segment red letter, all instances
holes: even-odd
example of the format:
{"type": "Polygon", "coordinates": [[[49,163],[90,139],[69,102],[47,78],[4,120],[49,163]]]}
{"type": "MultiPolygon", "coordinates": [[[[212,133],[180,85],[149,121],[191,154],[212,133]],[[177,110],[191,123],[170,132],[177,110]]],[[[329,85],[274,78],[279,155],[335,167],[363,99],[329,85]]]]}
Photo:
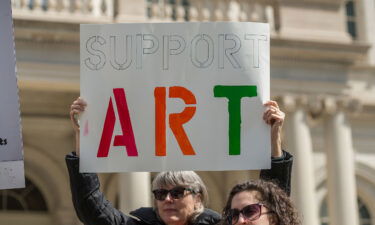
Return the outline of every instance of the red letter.
{"type": "Polygon", "coordinates": [[[115,116],[112,101],[112,99],[110,99],[104,124],[103,129],[102,135],[98,150],[97,157],[107,157],[109,152],[110,144],[114,128],[115,122],[115,116]]]}
{"type": "MultiPolygon", "coordinates": [[[[138,156],[134,135],[132,128],[129,111],[128,109],[125,92],[123,88],[116,88],[118,89],[113,89],[119,118],[122,131],[123,134],[115,136],[114,142],[114,146],[125,146],[128,156],[138,156]]],[[[115,120],[114,108],[113,107],[112,100],[110,99],[101,139],[97,155],[97,157],[108,157],[108,154],[113,133],[114,130],[115,120]]]]}

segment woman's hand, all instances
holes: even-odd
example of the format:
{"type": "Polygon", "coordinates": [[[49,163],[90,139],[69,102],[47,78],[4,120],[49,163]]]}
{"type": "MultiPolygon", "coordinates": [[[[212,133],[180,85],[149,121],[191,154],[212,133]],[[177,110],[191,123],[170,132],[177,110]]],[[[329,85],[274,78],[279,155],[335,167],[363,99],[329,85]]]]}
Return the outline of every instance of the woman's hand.
{"type": "Polygon", "coordinates": [[[285,117],[285,113],[280,110],[278,105],[276,101],[268,101],[263,105],[267,107],[263,115],[263,120],[268,124],[271,126],[271,141],[272,157],[281,157],[283,153],[282,154],[281,143],[281,133],[282,127],[285,117]]]}
{"type": "Polygon", "coordinates": [[[72,125],[73,128],[75,132],[76,146],[76,155],[79,156],[80,135],[80,126],[78,120],[79,115],[84,111],[87,104],[81,97],[78,97],[72,104],[70,108],[70,117],[72,125]]]}

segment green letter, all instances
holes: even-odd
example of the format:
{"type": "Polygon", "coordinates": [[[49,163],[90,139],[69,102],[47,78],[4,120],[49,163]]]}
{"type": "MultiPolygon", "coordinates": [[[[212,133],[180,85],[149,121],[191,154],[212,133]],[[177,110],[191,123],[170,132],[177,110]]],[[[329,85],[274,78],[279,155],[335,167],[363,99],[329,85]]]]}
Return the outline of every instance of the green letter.
{"type": "Polygon", "coordinates": [[[224,86],[218,85],[214,87],[214,97],[224,97],[228,98],[229,125],[229,155],[241,155],[240,151],[241,149],[240,145],[241,141],[241,98],[246,97],[253,97],[257,96],[257,86],[224,86]]]}

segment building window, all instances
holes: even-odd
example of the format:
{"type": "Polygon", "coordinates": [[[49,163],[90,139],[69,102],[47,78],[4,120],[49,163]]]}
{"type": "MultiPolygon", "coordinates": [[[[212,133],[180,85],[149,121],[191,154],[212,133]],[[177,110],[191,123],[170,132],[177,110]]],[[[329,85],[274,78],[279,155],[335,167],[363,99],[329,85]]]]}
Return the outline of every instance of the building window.
{"type": "Polygon", "coordinates": [[[359,215],[360,221],[360,225],[371,225],[371,217],[368,209],[366,205],[359,199],[358,200],[359,215]]]}
{"type": "Polygon", "coordinates": [[[347,0],[346,3],[346,7],[347,25],[347,29],[348,33],[352,36],[353,40],[357,38],[357,34],[356,17],[356,8],[354,0],[347,0]]]}
{"type": "MultiPolygon", "coordinates": [[[[364,204],[360,198],[358,198],[358,202],[359,218],[360,219],[359,224],[362,225],[370,225],[372,224],[371,221],[372,218],[369,211],[367,206],[364,204]]],[[[327,200],[325,199],[322,204],[320,209],[320,213],[321,225],[329,225],[329,218],[328,213],[327,200]]]]}
{"type": "Polygon", "coordinates": [[[30,180],[26,178],[26,187],[21,189],[0,190],[0,212],[9,211],[33,211],[33,212],[37,211],[41,212],[42,211],[48,211],[46,202],[43,196],[39,190],[30,180]]]}

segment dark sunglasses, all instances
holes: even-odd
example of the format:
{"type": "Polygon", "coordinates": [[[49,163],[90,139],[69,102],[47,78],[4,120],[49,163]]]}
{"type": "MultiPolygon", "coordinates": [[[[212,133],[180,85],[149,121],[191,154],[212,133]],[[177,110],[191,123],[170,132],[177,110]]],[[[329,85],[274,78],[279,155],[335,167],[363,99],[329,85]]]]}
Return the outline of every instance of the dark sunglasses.
{"type": "Polygon", "coordinates": [[[175,187],[170,190],[164,189],[157,189],[152,191],[155,199],[160,201],[164,201],[168,194],[169,193],[172,199],[180,199],[185,196],[185,191],[188,191],[194,194],[195,194],[195,191],[193,189],[185,187],[175,187]]]}
{"type": "Polygon", "coordinates": [[[255,204],[251,204],[246,206],[240,210],[236,209],[230,209],[227,216],[227,220],[228,224],[236,224],[238,221],[241,213],[245,219],[249,221],[253,221],[259,219],[260,216],[264,214],[274,213],[273,211],[269,211],[264,213],[262,213],[262,206],[264,206],[265,205],[261,203],[257,203],[255,204]]]}

